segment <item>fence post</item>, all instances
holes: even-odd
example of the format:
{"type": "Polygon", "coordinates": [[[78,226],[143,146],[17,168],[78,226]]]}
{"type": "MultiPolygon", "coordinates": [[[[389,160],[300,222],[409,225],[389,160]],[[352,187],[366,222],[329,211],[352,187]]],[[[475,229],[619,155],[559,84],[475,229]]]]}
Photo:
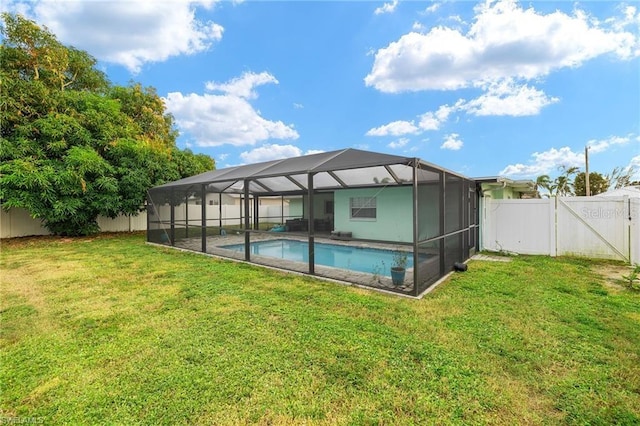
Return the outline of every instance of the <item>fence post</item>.
{"type": "Polygon", "coordinates": [[[630,260],[631,264],[640,264],[640,199],[628,199],[629,229],[630,260]]]}
{"type": "Polygon", "coordinates": [[[549,255],[552,257],[557,257],[557,198],[558,197],[548,198],[549,214],[549,225],[548,229],[549,235],[549,255]]]}

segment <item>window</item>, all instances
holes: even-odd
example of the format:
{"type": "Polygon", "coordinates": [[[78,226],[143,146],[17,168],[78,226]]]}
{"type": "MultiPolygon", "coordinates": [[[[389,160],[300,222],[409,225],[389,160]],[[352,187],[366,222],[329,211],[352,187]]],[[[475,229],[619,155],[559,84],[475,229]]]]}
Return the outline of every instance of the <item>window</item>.
{"type": "Polygon", "coordinates": [[[219,205],[219,200],[217,199],[213,199],[209,200],[209,205],[213,206],[214,205],[219,205]]]}
{"type": "Polygon", "coordinates": [[[376,197],[351,197],[350,200],[350,217],[360,219],[375,219],[377,210],[376,207],[376,197]]]}

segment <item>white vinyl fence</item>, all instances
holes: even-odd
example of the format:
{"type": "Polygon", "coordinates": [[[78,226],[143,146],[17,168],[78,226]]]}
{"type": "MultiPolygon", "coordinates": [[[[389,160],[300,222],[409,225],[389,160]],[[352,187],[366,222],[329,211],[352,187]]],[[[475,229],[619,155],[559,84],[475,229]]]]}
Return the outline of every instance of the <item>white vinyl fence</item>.
{"type": "MultiPolygon", "coordinates": [[[[10,238],[27,236],[50,235],[49,231],[43,226],[40,220],[32,218],[26,209],[11,209],[7,211],[0,209],[0,238],[10,238]]],[[[137,216],[127,216],[123,215],[113,219],[105,217],[98,217],[98,224],[102,232],[122,232],[145,231],[147,227],[147,214],[145,210],[137,216]]],[[[262,205],[259,208],[259,217],[261,221],[280,223],[290,215],[290,206],[262,205]]],[[[244,223],[240,206],[232,205],[222,205],[222,226],[239,225],[244,223]]],[[[199,225],[202,211],[200,205],[189,205],[188,208],[176,208],[176,221],[183,221],[188,219],[190,224],[199,225]]],[[[207,206],[207,218],[210,224],[219,220],[220,216],[220,206],[207,206]]],[[[168,219],[170,206],[162,206],[160,210],[168,219]]]]}
{"type": "MultiPolygon", "coordinates": [[[[242,205],[206,205],[206,217],[208,226],[217,226],[220,222],[223,227],[226,226],[244,225],[244,210],[242,205]]],[[[284,206],[276,205],[259,205],[259,222],[281,223],[290,217],[290,207],[285,204],[284,206]]],[[[186,207],[184,204],[175,208],[174,213],[176,223],[183,223],[187,220],[190,225],[200,226],[202,215],[202,205],[190,204],[186,207]]],[[[169,222],[171,206],[167,205],[156,206],[159,215],[164,221],[169,222]]],[[[251,209],[250,218],[253,218],[251,209]]]]}
{"type": "MultiPolygon", "coordinates": [[[[40,220],[32,218],[27,210],[13,208],[8,211],[0,210],[0,238],[10,238],[27,236],[46,235],[50,234],[48,230],[43,226],[40,220]]],[[[136,216],[119,216],[115,219],[111,219],[106,217],[98,217],[98,224],[103,232],[129,232],[146,230],[147,226],[147,216],[145,211],[136,216]]]]}
{"type": "Polygon", "coordinates": [[[620,260],[627,262],[640,264],[640,200],[626,197],[561,197],[549,199],[484,200],[481,222],[482,234],[482,249],[527,254],[537,254],[554,256],[567,255],[620,260]]]}

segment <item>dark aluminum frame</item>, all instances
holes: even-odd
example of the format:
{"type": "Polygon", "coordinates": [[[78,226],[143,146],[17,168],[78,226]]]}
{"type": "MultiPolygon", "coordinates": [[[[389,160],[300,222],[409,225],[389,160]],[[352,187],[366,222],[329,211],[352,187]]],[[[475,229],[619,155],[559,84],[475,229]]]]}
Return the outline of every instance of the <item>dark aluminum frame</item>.
{"type": "MultiPolygon", "coordinates": [[[[166,184],[149,190],[148,201],[147,242],[176,246],[176,219],[175,208],[184,202],[188,212],[188,201],[191,196],[200,198],[202,204],[200,225],[201,251],[207,253],[207,220],[206,213],[207,193],[219,193],[220,214],[222,210],[222,193],[236,194],[241,197],[241,215],[244,237],[244,261],[251,262],[251,234],[265,232],[258,229],[258,199],[262,196],[275,196],[306,195],[306,203],[303,207],[308,221],[308,274],[316,275],[314,246],[316,235],[314,227],[314,212],[315,194],[350,188],[395,187],[412,186],[413,240],[410,244],[416,262],[413,271],[413,288],[410,295],[417,296],[453,269],[453,263],[465,261],[478,247],[478,193],[475,181],[415,158],[402,157],[351,149],[344,150],[217,170],[166,184]],[[437,183],[438,225],[437,235],[420,236],[421,218],[420,214],[421,188],[428,183],[437,183]],[[418,261],[422,248],[431,245],[437,246],[439,255],[439,272],[422,281],[418,261]],[[357,173],[373,169],[379,171],[386,170],[388,176],[379,183],[374,177],[374,184],[353,183],[357,173]],[[157,206],[170,204],[170,214],[168,219],[160,217],[157,206]],[[280,184],[290,185],[286,188],[271,188],[279,178],[280,184]],[[319,175],[323,175],[325,183],[315,181],[319,175]],[[451,217],[447,217],[447,206],[453,210],[451,217]],[[251,200],[253,201],[254,220],[251,224],[252,209],[251,200]],[[431,175],[430,179],[423,179],[423,175],[431,175]],[[454,228],[447,230],[453,222],[454,228]],[[163,227],[168,224],[169,232],[163,227]],[[157,232],[162,226],[163,232],[157,232]]],[[[408,244],[390,241],[355,239],[359,241],[400,244],[408,244]]],[[[189,226],[188,213],[185,222],[185,235],[188,236],[189,226]]],[[[222,230],[222,213],[218,222],[222,230]]]]}

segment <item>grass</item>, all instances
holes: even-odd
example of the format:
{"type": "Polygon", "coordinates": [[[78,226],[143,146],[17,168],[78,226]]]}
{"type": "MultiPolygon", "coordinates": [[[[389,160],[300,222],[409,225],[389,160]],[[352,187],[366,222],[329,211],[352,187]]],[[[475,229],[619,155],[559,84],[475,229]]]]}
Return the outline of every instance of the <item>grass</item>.
{"type": "Polygon", "coordinates": [[[471,262],[468,272],[457,274],[422,300],[410,300],[145,244],[141,235],[108,235],[81,239],[44,238],[3,241],[1,254],[2,266],[0,342],[0,420],[30,420],[50,424],[518,424],[638,424],[640,420],[640,296],[636,293],[604,285],[604,279],[592,272],[592,261],[520,256],[509,263],[471,262]]]}

